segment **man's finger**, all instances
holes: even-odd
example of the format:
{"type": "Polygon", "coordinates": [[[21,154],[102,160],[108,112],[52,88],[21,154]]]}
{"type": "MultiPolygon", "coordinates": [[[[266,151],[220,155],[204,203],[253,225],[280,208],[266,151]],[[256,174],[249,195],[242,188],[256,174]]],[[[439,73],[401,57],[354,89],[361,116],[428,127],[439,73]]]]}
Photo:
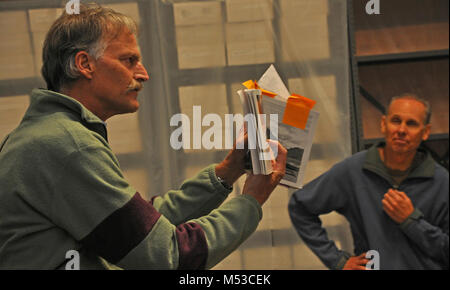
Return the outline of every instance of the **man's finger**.
{"type": "Polygon", "coordinates": [[[365,258],[365,257],[367,253],[365,252],[356,257],[359,258],[365,258]]]}
{"type": "Polygon", "coordinates": [[[382,199],[383,209],[389,214],[390,214],[394,212],[394,208],[392,206],[388,201],[384,199],[383,201],[382,199]]]}

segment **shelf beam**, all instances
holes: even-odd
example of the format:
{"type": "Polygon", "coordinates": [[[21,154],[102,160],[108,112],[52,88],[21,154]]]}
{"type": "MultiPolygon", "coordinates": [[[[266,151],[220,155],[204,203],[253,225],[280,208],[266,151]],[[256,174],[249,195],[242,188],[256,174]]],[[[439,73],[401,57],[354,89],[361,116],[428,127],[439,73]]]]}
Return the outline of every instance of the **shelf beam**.
{"type": "Polygon", "coordinates": [[[442,50],[421,51],[415,52],[398,53],[390,54],[386,54],[363,56],[357,56],[356,58],[359,65],[367,65],[383,63],[399,62],[406,61],[423,60],[439,58],[449,58],[449,49],[444,49],[442,50]]]}

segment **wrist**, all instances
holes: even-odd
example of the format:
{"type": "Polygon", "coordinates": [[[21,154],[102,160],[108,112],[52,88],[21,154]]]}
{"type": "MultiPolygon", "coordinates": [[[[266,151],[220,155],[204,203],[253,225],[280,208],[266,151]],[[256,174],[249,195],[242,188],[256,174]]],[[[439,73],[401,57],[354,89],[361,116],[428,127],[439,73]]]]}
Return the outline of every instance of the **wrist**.
{"type": "Polygon", "coordinates": [[[240,176],[244,173],[244,171],[233,169],[233,167],[228,164],[224,161],[223,161],[215,167],[215,172],[217,177],[219,178],[228,185],[231,186],[235,183],[240,176]]]}

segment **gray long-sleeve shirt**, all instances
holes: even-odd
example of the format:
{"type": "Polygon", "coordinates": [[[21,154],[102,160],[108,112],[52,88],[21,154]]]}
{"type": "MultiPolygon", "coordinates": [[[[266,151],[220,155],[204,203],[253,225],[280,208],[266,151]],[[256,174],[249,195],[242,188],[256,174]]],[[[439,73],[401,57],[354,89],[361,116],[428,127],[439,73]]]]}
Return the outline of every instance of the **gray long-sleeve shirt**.
{"type": "Polygon", "coordinates": [[[377,145],[366,151],[360,152],[335,165],[333,168],[294,193],[289,204],[289,213],[294,226],[301,237],[326,266],[332,269],[341,269],[350,255],[338,249],[333,241],[329,240],[325,230],[321,225],[319,215],[335,211],[346,217],[350,224],[354,242],[355,256],[373,249],[379,251],[380,269],[448,269],[449,259],[449,176],[447,171],[433,160],[428,153],[424,159],[396,189],[405,192],[412,202],[416,210],[406,221],[399,225],[392,220],[383,210],[382,203],[383,195],[391,188],[396,187],[379,157],[377,145]]]}

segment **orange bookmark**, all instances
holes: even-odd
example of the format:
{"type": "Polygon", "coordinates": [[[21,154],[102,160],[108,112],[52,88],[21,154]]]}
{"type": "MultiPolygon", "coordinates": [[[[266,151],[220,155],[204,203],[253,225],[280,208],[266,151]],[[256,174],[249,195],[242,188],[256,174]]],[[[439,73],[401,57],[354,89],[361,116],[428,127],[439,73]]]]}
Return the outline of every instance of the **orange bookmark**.
{"type": "Polygon", "coordinates": [[[256,81],[251,80],[245,81],[247,82],[241,83],[248,89],[260,89],[263,95],[265,95],[269,97],[274,98],[277,94],[263,89],[259,87],[259,86],[256,81]]]}
{"type": "Polygon", "coordinates": [[[304,130],[306,126],[308,119],[310,111],[316,103],[316,101],[307,98],[299,95],[294,94],[289,97],[287,103],[285,111],[282,122],[285,124],[304,130]]]}

